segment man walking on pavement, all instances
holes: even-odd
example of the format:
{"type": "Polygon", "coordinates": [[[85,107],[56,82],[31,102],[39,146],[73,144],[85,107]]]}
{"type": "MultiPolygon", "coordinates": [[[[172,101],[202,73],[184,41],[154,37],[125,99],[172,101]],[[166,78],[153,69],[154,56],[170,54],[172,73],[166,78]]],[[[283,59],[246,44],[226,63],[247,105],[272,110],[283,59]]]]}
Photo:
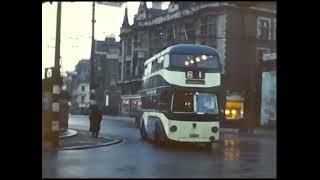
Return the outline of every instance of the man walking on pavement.
{"type": "Polygon", "coordinates": [[[100,125],[102,118],[102,114],[101,112],[96,105],[93,105],[92,107],[89,115],[90,125],[89,131],[92,132],[92,136],[97,137],[98,137],[98,136],[100,129],[100,125]]]}

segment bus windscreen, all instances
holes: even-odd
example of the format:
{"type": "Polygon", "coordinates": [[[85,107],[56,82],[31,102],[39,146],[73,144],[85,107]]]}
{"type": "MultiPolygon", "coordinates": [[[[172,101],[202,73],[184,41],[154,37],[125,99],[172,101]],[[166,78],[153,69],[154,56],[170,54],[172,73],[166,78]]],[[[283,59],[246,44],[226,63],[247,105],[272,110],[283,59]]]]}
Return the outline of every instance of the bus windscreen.
{"type": "Polygon", "coordinates": [[[180,112],[199,113],[218,114],[218,108],[216,95],[207,93],[189,92],[175,92],[173,98],[173,107],[172,111],[175,112],[180,112]]]}

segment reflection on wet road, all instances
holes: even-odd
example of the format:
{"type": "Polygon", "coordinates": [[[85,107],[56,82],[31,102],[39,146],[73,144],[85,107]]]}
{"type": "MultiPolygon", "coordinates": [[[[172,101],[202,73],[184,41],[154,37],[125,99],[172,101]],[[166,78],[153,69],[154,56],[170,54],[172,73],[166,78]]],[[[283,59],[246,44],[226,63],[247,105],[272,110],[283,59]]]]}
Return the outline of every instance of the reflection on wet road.
{"type": "MultiPolygon", "coordinates": [[[[43,153],[43,167],[42,169],[44,177],[75,177],[73,178],[99,177],[103,178],[108,177],[131,177],[135,178],[148,177],[157,177],[161,178],[172,177],[216,178],[221,177],[225,178],[248,177],[276,177],[276,139],[272,138],[244,137],[234,134],[224,134],[218,146],[211,150],[200,144],[180,143],[172,143],[167,146],[162,146],[142,141],[138,129],[134,128],[133,122],[105,119],[102,124],[102,134],[109,134],[119,136],[126,139],[123,143],[111,146],[84,150],[64,151],[53,153],[43,153]]],[[[87,119],[75,118],[70,121],[70,126],[75,128],[86,129],[88,125],[87,119]]]]}

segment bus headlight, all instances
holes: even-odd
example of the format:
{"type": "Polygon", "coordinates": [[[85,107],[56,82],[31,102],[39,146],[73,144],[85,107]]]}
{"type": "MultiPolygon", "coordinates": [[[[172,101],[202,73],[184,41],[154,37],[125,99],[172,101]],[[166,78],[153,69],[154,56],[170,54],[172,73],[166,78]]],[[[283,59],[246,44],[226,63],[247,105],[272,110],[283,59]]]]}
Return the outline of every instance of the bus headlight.
{"type": "Polygon", "coordinates": [[[225,115],[229,115],[230,114],[230,110],[228,109],[225,110],[225,115]]]}
{"type": "Polygon", "coordinates": [[[214,133],[218,132],[218,127],[212,127],[212,132],[214,133]]]}
{"type": "Polygon", "coordinates": [[[234,109],[230,112],[234,115],[236,114],[236,110],[234,109]]]}
{"type": "Polygon", "coordinates": [[[202,59],[205,60],[207,60],[207,56],[206,55],[202,55],[202,59]]]}
{"type": "Polygon", "coordinates": [[[175,132],[177,130],[177,126],[174,125],[170,127],[170,131],[175,132]]]}

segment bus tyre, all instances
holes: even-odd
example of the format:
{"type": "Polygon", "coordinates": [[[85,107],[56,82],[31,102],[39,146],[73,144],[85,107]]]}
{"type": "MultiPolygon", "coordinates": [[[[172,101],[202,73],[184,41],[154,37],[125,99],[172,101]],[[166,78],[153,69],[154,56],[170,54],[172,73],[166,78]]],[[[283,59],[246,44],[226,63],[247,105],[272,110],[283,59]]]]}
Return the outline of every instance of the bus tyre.
{"type": "Polygon", "coordinates": [[[163,129],[162,123],[158,121],[157,121],[155,125],[155,142],[156,144],[167,145],[168,143],[167,139],[161,132],[163,129]]]}
{"type": "Polygon", "coordinates": [[[154,139],[155,144],[159,144],[157,145],[161,144],[161,141],[159,127],[158,122],[156,122],[155,127],[155,141],[154,139]]]}
{"type": "Polygon", "coordinates": [[[146,141],[147,139],[147,134],[145,128],[144,122],[142,119],[142,123],[140,127],[140,134],[142,138],[142,139],[146,141]]]}

